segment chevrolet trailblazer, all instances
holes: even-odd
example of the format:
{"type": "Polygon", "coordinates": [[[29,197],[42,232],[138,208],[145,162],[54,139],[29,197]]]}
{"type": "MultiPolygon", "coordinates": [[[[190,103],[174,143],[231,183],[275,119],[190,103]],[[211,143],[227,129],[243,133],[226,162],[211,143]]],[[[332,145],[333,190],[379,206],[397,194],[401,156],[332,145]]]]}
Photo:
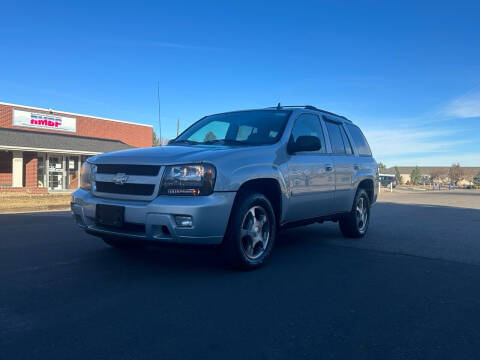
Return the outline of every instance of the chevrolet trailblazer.
{"type": "Polygon", "coordinates": [[[192,125],[166,146],[119,151],[90,157],[81,169],[81,188],[72,195],[71,209],[76,223],[90,234],[100,237],[109,245],[120,248],[134,247],[163,242],[220,245],[224,255],[230,264],[243,269],[252,269],[264,263],[271,253],[278,231],[286,227],[326,221],[337,221],[343,236],[359,238],[367,234],[370,218],[370,208],[377,198],[378,168],[365,137],[359,127],[345,117],[310,106],[282,106],[270,108],[229,112],[206,116],[192,125]]]}

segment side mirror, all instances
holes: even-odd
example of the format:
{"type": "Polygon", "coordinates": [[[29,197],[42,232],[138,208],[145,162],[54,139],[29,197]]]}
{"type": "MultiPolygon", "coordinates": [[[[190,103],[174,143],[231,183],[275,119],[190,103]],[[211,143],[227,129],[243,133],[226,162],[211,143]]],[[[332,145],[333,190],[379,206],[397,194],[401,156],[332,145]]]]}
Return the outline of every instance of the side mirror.
{"type": "Polygon", "coordinates": [[[318,137],[314,136],[299,136],[295,142],[290,142],[288,148],[288,152],[291,154],[299,152],[313,151],[317,151],[321,149],[321,143],[318,137]]]}

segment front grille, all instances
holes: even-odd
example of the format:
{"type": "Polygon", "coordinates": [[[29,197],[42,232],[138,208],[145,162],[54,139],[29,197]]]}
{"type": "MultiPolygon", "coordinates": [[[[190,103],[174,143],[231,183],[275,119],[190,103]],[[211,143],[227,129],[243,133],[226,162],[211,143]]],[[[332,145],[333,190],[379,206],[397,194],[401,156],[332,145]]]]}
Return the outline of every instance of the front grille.
{"type": "Polygon", "coordinates": [[[157,176],[160,170],[160,166],[152,165],[139,165],[117,164],[98,164],[97,167],[96,173],[101,174],[112,174],[123,173],[128,175],[149,176],[157,176]]]}
{"type": "Polygon", "coordinates": [[[127,183],[122,185],[118,185],[112,182],[108,182],[96,181],[96,191],[98,192],[114,194],[130,195],[149,196],[153,194],[155,188],[155,184],[145,184],[127,183]]]}

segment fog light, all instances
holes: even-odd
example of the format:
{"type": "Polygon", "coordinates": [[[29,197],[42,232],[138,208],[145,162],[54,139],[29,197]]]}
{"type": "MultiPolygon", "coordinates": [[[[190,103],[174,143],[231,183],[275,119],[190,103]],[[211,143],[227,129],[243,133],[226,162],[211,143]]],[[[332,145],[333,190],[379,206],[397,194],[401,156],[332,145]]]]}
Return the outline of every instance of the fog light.
{"type": "Polygon", "coordinates": [[[191,216],[185,216],[181,215],[179,216],[175,216],[175,221],[177,226],[180,227],[192,227],[193,225],[193,220],[191,216]]]}

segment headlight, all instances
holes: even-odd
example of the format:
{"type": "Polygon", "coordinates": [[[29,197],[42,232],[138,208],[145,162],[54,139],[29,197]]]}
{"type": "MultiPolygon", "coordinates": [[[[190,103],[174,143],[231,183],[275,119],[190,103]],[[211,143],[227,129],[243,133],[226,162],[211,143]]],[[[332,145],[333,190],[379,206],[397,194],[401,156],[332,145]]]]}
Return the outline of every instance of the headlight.
{"type": "Polygon", "coordinates": [[[95,166],[87,161],[82,165],[80,175],[80,187],[85,190],[91,190],[91,188],[93,177],[93,167],[95,166]]]}
{"type": "Polygon", "coordinates": [[[209,195],[213,192],[216,175],[216,171],[214,166],[209,164],[190,164],[184,165],[167,166],[164,173],[160,191],[160,195],[209,195]]]}

